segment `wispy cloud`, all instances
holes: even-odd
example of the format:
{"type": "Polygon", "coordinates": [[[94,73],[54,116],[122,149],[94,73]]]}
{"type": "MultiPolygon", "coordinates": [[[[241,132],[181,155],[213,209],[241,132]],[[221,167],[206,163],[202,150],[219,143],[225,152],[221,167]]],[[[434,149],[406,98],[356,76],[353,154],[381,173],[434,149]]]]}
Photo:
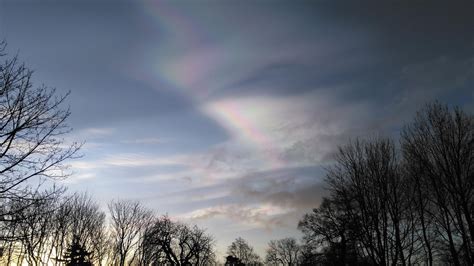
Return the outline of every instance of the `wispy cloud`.
{"type": "Polygon", "coordinates": [[[96,175],[93,173],[89,173],[79,174],[77,173],[73,175],[64,180],[63,179],[63,183],[68,184],[75,184],[86,181],[90,179],[92,179],[96,178],[96,175]]]}
{"type": "Polygon", "coordinates": [[[160,157],[155,155],[139,153],[117,153],[119,154],[106,155],[105,157],[94,160],[76,160],[71,163],[71,167],[74,169],[90,170],[102,168],[115,167],[133,167],[156,166],[164,166],[181,165],[183,162],[174,157],[160,157]]]}
{"type": "Polygon", "coordinates": [[[86,136],[90,138],[107,136],[112,134],[116,131],[114,130],[116,129],[107,127],[105,128],[87,128],[79,131],[77,134],[84,136],[86,136]]]}
{"type": "Polygon", "coordinates": [[[181,164],[173,159],[164,158],[160,157],[156,157],[152,155],[148,156],[141,154],[135,154],[132,153],[128,154],[119,154],[108,156],[99,163],[111,166],[126,167],[154,166],[163,166],[181,164]]]}
{"type": "Polygon", "coordinates": [[[137,139],[130,139],[121,141],[122,143],[129,144],[160,144],[166,142],[166,140],[159,138],[139,138],[137,139]]]}
{"type": "MultiPolygon", "coordinates": [[[[212,184],[199,183],[183,186],[172,192],[167,192],[154,199],[160,202],[166,201],[173,206],[179,206],[181,210],[177,212],[179,217],[192,220],[209,221],[215,219],[229,219],[232,223],[245,224],[247,228],[262,229],[269,230],[280,226],[294,228],[303,214],[318,206],[325,193],[321,180],[323,173],[318,167],[301,167],[250,173],[245,175],[237,175],[232,178],[215,180],[212,184]]],[[[153,200],[149,198],[145,200],[153,200]]]]}
{"type": "Polygon", "coordinates": [[[293,226],[284,223],[284,220],[277,218],[288,212],[288,210],[277,206],[271,205],[261,204],[253,206],[247,206],[232,204],[228,205],[223,205],[212,207],[196,210],[188,214],[180,216],[185,219],[196,220],[223,217],[242,224],[246,224],[253,227],[263,228],[267,230],[270,230],[276,227],[287,226],[293,226]]]}

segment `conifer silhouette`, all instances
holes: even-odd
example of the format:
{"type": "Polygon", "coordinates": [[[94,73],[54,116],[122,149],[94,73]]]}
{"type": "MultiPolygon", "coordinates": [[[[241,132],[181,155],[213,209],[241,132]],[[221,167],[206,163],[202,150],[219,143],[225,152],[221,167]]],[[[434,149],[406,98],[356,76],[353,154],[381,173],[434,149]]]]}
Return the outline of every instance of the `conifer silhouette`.
{"type": "Polygon", "coordinates": [[[70,246],[68,247],[64,256],[64,260],[62,261],[65,261],[67,266],[92,266],[92,264],[89,259],[89,257],[92,253],[87,251],[80,243],[79,237],[77,235],[73,235],[73,240],[70,246]]]}

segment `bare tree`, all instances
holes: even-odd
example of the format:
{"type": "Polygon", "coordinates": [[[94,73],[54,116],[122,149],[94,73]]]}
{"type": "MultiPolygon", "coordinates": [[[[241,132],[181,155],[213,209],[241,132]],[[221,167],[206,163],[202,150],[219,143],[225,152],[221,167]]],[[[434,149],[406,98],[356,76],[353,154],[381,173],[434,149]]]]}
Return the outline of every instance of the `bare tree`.
{"type": "Polygon", "coordinates": [[[379,138],[371,141],[358,140],[340,148],[336,156],[336,164],[328,169],[327,182],[334,198],[341,200],[345,209],[352,216],[352,220],[359,221],[359,240],[364,249],[360,249],[363,257],[367,256],[371,259],[372,263],[386,265],[399,263],[403,265],[410,264],[413,258],[416,244],[418,240],[414,236],[414,217],[412,213],[411,205],[413,196],[409,189],[410,187],[409,180],[402,169],[400,159],[393,142],[388,139],[379,138]]]}
{"type": "MultiPolygon", "coordinates": [[[[21,185],[33,177],[42,177],[63,178],[68,175],[67,169],[62,162],[74,156],[79,148],[77,142],[67,147],[62,137],[71,130],[65,122],[70,114],[69,110],[61,107],[67,96],[57,96],[55,90],[42,86],[34,88],[31,82],[32,71],[19,62],[15,56],[13,59],[7,60],[0,66],[0,199],[4,201],[13,198],[27,198],[31,191],[25,187],[21,185]]],[[[0,46],[0,54],[4,49],[5,45],[3,42],[0,46]]]]}
{"type": "MultiPolygon", "coordinates": [[[[19,62],[16,56],[0,63],[0,238],[2,249],[7,251],[5,259],[10,260],[14,254],[20,263],[25,254],[30,264],[36,264],[45,259],[44,254],[51,246],[49,242],[50,216],[56,205],[56,201],[64,189],[41,191],[40,186],[48,179],[66,178],[70,173],[68,167],[64,164],[66,160],[75,157],[80,146],[77,142],[68,144],[63,137],[72,129],[65,123],[70,114],[69,109],[63,106],[68,94],[60,96],[56,94],[55,90],[44,86],[34,87],[31,81],[33,72],[19,62]]],[[[5,58],[5,42],[0,42],[0,57],[5,58]]]]}
{"type": "MultiPolygon", "coordinates": [[[[17,230],[21,224],[24,235],[26,228],[26,224],[18,220],[22,218],[28,218],[30,223],[37,222],[42,219],[41,208],[37,205],[41,202],[45,202],[50,198],[55,198],[56,193],[38,193],[39,185],[34,186],[30,179],[35,178],[37,184],[41,184],[45,178],[63,178],[68,176],[69,172],[64,162],[74,156],[80,147],[76,142],[68,146],[62,137],[71,130],[65,122],[70,114],[69,110],[62,107],[67,95],[57,97],[55,90],[44,86],[34,87],[31,82],[32,71],[18,62],[17,56],[4,61],[0,66],[0,226],[17,230]],[[30,217],[34,213],[39,217],[30,217]],[[45,198],[39,200],[38,195],[45,198]]],[[[0,239],[4,241],[4,246],[12,247],[18,245],[7,242],[14,241],[15,233],[11,230],[7,231],[1,230],[0,239]]],[[[0,44],[0,56],[4,56],[5,42],[0,44]]],[[[28,246],[28,252],[32,252],[32,247],[28,246]]],[[[23,234],[23,244],[26,239],[23,234]]]]}
{"type": "MultiPolygon", "coordinates": [[[[24,259],[30,265],[40,265],[47,264],[49,260],[52,248],[50,237],[53,229],[53,220],[51,219],[57,207],[58,199],[62,194],[57,193],[55,198],[43,196],[48,192],[41,193],[38,193],[33,203],[29,202],[27,208],[22,208],[22,212],[17,212],[12,218],[17,221],[15,222],[17,241],[21,247],[19,254],[16,254],[17,258],[21,263],[24,259]]],[[[25,204],[25,201],[18,201],[17,204],[25,204]]]]}
{"type": "Polygon", "coordinates": [[[473,265],[474,177],[474,116],[467,114],[457,107],[452,110],[438,103],[428,105],[418,113],[414,121],[403,129],[401,137],[401,150],[389,139],[380,138],[367,141],[357,140],[339,148],[335,158],[335,162],[328,170],[326,181],[331,193],[313,213],[305,215],[298,227],[304,232],[304,257],[313,263],[328,263],[328,260],[340,264],[345,264],[348,260],[348,250],[356,250],[355,256],[349,255],[364,264],[383,265],[443,264],[456,265],[473,265]]]}
{"type": "Polygon", "coordinates": [[[440,246],[440,250],[447,248],[451,263],[458,266],[463,261],[470,265],[474,263],[474,151],[474,116],[467,114],[457,107],[451,112],[448,107],[437,103],[426,106],[422,111],[418,113],[413,123],[406,126],[402,134],[402,145],[404,157],[408,163],[408,170],[414,179],[418,195],[418,208],[423,224],[423,234],[428,250],[430,264],[432,263],[434,254],[433,245],[429,236],[431,230],[435,230],[441,238],[437,243],[447,243],[446,247],[440,246]],[[426,221],[434,221],[435,228],[431,226],[426,221]]]}
{"type": "Polygon", "coordinates": [[[299,222],[298,227],[303,233],[304,246],[300,250],[304,254],[302,263],[309,264],[314,264],[318,263],[325,264],[334,264],[345,265],[349,260],[352,264],[357,265],[359,261],[362,261],[361,255],[357,253],[357,247],[359,242],[359,238],[360,227],[359,220],[355,218],[353,202],[346,200],[338,200],[333,194],[332,198],[323,198],[321,205],[310,213],[304,215],[303,219],[299,222]]]}
{"type": "Polygon", "coordinates": [[[111,236],[113,244],[113,254],[115,263],[121,266],[125,265],[129,261],[133,261],[136,255],[135,253],[137,249],[141,235],[146,228],[152,216],[152,213],[144,207],[137,201],[118,200],[110,202],[108,206],[110,215],[110,222],[111,236]]]}
{"type": "Polygon", "coordinates": [[[105,213],[99,210],[98,204],[94,202],[91,196],[86,193],[79,194],[75,192],[73,195],[63,198],[59,207],[51,218],[53,222],[52,242],[54,247],[54,252],[49,255],[59,257],[64,253],[67,246],[74,241],[78,241],[80,246],[91,252],[90,257],[95,264],[99,264],[104,260],[105,254],[105,246],[104,239],[106,238],[105,217],[105,213]]]}
{"type": "Polygon", "coordinates": [[[239,259],[240,261],[246,265],[261,265],[260,258],[254,251],[254,248],[251,246],[249,244],[246,240],[240,237],[238,237],[235,241],[231,243],[231,244],[228,248],[227,254],[234,257],[239,259]]]}
{"type": "Polygon", "coordinates": [[[205,230],[201,229],[196,226],[191,227],[183,223],[171,221],[168,216],[164,216],[155,220],[151,226],[145,232],[140,249],[142,261],[141,264],[146,265],[164,264],[179,265],[210,265],[215,264],[214,241],[213,237],[206,233],[205,230]]]}
{"type": "Polygon", "coordinates": [[[301,250],[300,246],[294,238],[285,238],[278,240],[273,240],[269,242],[267,251],[266,256],[266,260],[267,264],[274,265],[289,265],[287,266],[299,265],[299,258],[301,250]]]}

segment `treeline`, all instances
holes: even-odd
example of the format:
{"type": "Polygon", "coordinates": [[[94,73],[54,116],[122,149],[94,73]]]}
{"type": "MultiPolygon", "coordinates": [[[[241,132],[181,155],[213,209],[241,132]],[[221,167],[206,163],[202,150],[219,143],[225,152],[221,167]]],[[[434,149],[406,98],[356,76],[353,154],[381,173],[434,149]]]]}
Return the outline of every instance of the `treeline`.
{"type": "Polygon", "coordinates": [[[0,261],[2,265],[21,265],[25,264],[30,265],[212,265],[216,263],[214,238],[208,234],[205,230],[176,221],[171,220],[168,216],[157,216],[136,201],[124,200],[113,201],[108,204],[109,218],[106,222],[106,213],[100,210],[99,205],[86,194],[74,194],[69,197],[57,192],[46,197],[38,194],[38,200],[28,206],[13,206],[17,209],[22,209],[9,217],[9,224],[2,228],[2,236],[3,240],[1,244],[3,253],[0,261]]]}
{"type": "Polygon", "coordinates": [[[11,210],[0,223],[0,265],[120,265],[218,265],[225,261],[225,265],[300,265],[302,248],[293,237],[270,241],[265,260],[261,259],[252,246],[244,239],[239,237],[227,247],[227,258],[216,257],[216,242],[214,237],[201,228],[173,220],[166,215],[157,215],[138,201],[126,200],[117,200],[109,202],[107,212],[101,210],[98,203],[94,201],[90,195],[85,193],[65,194],[64,188],[39,193],[27,200],[14,200],[4,201],[3,210],[11,210]]]}
{"type": "Polygon", "coordinates": [[[214,237],[201,228],[173,220],[166,215],[158,216],[137,201],[127,200],[117,200],[109,202],[107,213],[101,210],[98,203],[94,201],[90,195],[85,193],[68,195],[62,189],[38,193],[34,199],[14,201],[5,201],[4,209],[13,210],[0,224],[0,248],[1,252],[0,265],[116,265],[222,265],[223,259],[226,265],[299,265],[302,261],[302,248],[293,237],[270,241],[268,247],[265,260],[261,259],[252,246],[244,239],[239,237],[228,246],[226,258],[216,257],[216,242],[214,237]]]}
{"type": "Polygon", "coordinates": [[[331,194],[324,198],[320,206],[304,216],[298,226],[304,234],[304,246],[301,263],[311,265],[473,265],[474,257],[474,117],[458,108],[451,110],[438,102],[427,106],[418,113],[413,121],[404,127],[397,141],[387,138],[376,138],[368,140],[356,140],[339,148],[333,165],[327,169],[326,184],[331,194]]]}

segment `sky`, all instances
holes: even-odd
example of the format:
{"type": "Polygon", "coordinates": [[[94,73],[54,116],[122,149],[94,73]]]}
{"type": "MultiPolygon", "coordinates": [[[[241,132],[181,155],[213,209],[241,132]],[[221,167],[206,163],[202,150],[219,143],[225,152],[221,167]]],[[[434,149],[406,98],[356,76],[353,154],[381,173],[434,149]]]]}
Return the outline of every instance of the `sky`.
{"type": "Polygon", "coordinates": [[[72,191],[88,191],[105,207],[107,202],[115,198],[139,200],[158,214],[169,214],[172,218],[199,225],[216,237],[219,256],[224,256],[227,246],[239,236],[248,240],[262,257],[269,240],[287,237],[301,237],[296,225],[302,216],[318,205],[325,193],[323,180],[326,166],[330,165],[337,147],[357,137],[387,136],[396,138],[400,130],[424,104],[436,100],[474,112],[474,2],[376,1],[339,2],[331,1],[220,1],[214,0],[138,1],[12,1],[0,0],[0,37],[8,42],[7,52],[15,54],[35,71],[33,82],[57,89],[58,94],[71,92],[67,102],[73,112],[68,122],[74,129],[67,139],[85,141],[81,153],[83,157],[70,162],[74,175],[60,182],[72,191]]]}

